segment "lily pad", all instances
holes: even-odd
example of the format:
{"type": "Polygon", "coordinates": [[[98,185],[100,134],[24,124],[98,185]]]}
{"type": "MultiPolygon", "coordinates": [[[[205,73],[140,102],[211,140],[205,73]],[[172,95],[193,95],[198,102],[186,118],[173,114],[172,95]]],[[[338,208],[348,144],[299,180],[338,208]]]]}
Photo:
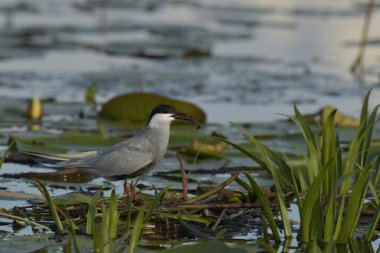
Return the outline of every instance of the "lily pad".
{"type": "Polygon", "coordinates": [[[86,150],[89,148],[97,148],[105,146],[109,146],[114,144],[123,140],[123,139],[119,137],[115,137],[105,138],[99,134],[95,133],[85,133],[77,131],[68,131],[58,136],[44,136],[28,138],[22,138],[16,137],[16,144],[17,150],[21,151],[25,151],[45,153],[60,153],[65,152],[71,149],[75,149],[77,150],[82,149],[86,150]]]}
{"type": "MultiPolygon", "coordinates": [[[[43,248],[50,247],[59,247],[64,243],[54,240],[54,234],[41,233],[39,234],[30,235],[24,236],[17,236],[9,234],[4,234],[0,235],[0,244],[1,252],[16,252],[14,253],[23,252],[44,252],[43,248]]],[[[65,242],[67,238],[63,238],[65,242]]]]}
{"type": "MultiPolygon", "coordinates": [[[[326,106],[317,112],[310,114],[304,115],[305,119],[310,123],[318,123],[321,125],[325,125],[327,121],[327,119],[332,111],[336,109],[336,108],[330,106],[326,106]]],[[[359,125],[359,120],[356,118],[342,113],[338,111],[335,116],[334,123],[336,126],[347,127],[358,127],[359,125]]]]}
{"type": "Polygon", "coordinates": [[[224,149],[228,147],[228,145],[226,142],[210,143],[203,143],[197,140],[194,140],[193,143],[193,150],[199,151],[201,152],[213,154],[217,154],[224,150],[224,149]]]}
{"type": "Polygon", "coordinates": [[[83,204],[88,204],[88,206],[91,202],[93,197],[94,196],[77,192],[71,192],[61,195],[55,197],[54,200],[57,205],[72,205],[83,204]]]}
{"type": "Polygon", "coordinates": [[[230,247],[220,242],[210,241],[209,242],[205,241],[207,242],[202,242],[197,244],[191,245],[187,245],[170,249],[163,251],[165,253],[180,253],[207,252],[214,252],[233,253],[244,253],[251,252],[247,250],[242,248],[234,247],[230,247]]]}
{"type": "Polygon", "coordinates": [[[206,120],[205,112],[199,107],[192,103],[169,98],[167,97],[151,93],[137,92],[139,93],[131,93],[115,97],[104,104],[99,115],[102,118],[134,124],[145,124],[153,108],[160,104],[167,104],[175,107],[178,111],[190,114],[196,118],[199,122],[204,123],[206,120]]]}

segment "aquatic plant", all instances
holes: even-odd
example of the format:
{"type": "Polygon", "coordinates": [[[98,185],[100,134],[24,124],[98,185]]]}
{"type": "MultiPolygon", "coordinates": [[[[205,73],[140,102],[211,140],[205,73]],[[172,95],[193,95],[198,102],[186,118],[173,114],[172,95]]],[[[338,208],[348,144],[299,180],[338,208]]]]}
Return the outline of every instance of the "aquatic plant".
{"type": "Polygon", "coordinates": [[[377,222],[380,218],[379,198],[375,191],[380,179],[379,165],[380,161],[377,151],[371,145],[373,131],[378,107],[369,112],[368,107],[369,92],[364,101],[359,125],[349,145],[341,145],[335,122],[336,109],[331,111],[324,124],[316,130],[309,125],[295,106],[295,116],[290,118],[300,129],[306,148],[302,155],[302,162],[295,165],[290,157],[269,148],[239,125],[255,148],[249,151],[243,146],[224,140],[253,160],[272,175],[275,191],[270,194],[277,196],[270,202],[253,176],[245,173],[244,178],[235,173],[221,184],[183,202],[179,193],[168,193],[166,188],[153,195],[146,194],[140,202],[133,201],[135,188],[129,198],[119,197],[113,191],[109,197],[101,197],[100,191],[91,196],[81,193],[72,193],[63,201],[58,196],[52,198],[42,181],[35,180],[37,187],[46,199],[46,205],[36,205],[28,212],[0,214],[15,220],[21,220],[44,229],[48,228],[34,221],[42,213],[49,219],[53,218],[56,227],[50,226],[52,231],[61,232],[69,231],[72,248],[77,252],[81,251],[79,234],[84,233],[90,236],[95,252],[118,252],[122,251],[135,252],[148,224],[153,225],[152,220],[156,221],[156,225],[167,222],[186,229],[192,236],[219,239],[229,234],[228,228],[221,221],[224,217],[231,220],[242,218],[235,213],[236,208],[244,209],[261,208],[254,216],[262,219],[263,246],[270,248],[270,240],[281,241],[280,228],[287,239],[297,232],[301,241],[313,246],[317,242],[324,242],[346,244],[353,236],[358,224],[361,211],[370,204],[375,210],[366,238],[369,242],[375,236],[377,222]],[[219,195],[223,188],[236,181],[247,194],[233,203],[228,197],[227,202],[220,201],[209,203],[214,195],[219,195]],[[292,227],[287,208],[289,204],[289,196],[294,197],[300,216],[300,229],[292,227]],[[364,200],[369,200],[368,193],[372,195],[372,202],[364,204],[364,200]],[[213,224],[213,229],[209,229],[209,224],[213,224]],[[241,203],[244,198],[246,202],[241,203]]]}
{"type": "Polygon", "coordinates": [[[6,150],[5,150],[0,159],[0,170],[8,154],[15,143],[15,139],[13,139],[6,150]]]}
{"type": "MultiPolygon", "coordinates": [[[[247,137],[259,149],[259,154],[254,154],[231,142],[227,142],[254,160],[272,175],[278,198],[285,237],[292,237],[292,232],[288,216],[288,212],[284,203],[284,196],[283,191],[291,190],[295,196],[300,215],[300,225],[299,238],[304,242],[319,241],[334,242],[345,245],[353,235],[359,220],[364,201],[370,188],[376,205],[378,207],[379,200],[375,190],[380,178],[379,164],[380,160],[378,153],[369,153],[378,106],[369,113],[368,108],[368,101],[370,92],[367,93],[363,104],[359,125],[346,154],[343,154],[337,131],[334,125],[335,110],[331,112],[325,125],[318,132],[314,132],[295,106],[295,116],[289,118],[297,124],[302,133],[307,150],[304,156],[306,166],[291,166],[286,155],[277,153],[271,150],[244,130],[247,137]]],[[[367,236],[368,241],[373,236],[374,230],[379,218],[379,207],[377,209],[367,236]]],[[[247,176],[251,184],[249,191],[256,189],[254,178],[247,176]]],[[[266,216],[270,224],[272,224],[273,217],[266,212],[266,216]]],[[[236,181],[244,186],[241,180],[236,181]]],[[[260,202],[266,202],[259,197],[260,202]]],[[[271,225],[272,232],[275,227],[271,225]]],[[[276,232],[273,236],[276,240],[276,232]]]]}

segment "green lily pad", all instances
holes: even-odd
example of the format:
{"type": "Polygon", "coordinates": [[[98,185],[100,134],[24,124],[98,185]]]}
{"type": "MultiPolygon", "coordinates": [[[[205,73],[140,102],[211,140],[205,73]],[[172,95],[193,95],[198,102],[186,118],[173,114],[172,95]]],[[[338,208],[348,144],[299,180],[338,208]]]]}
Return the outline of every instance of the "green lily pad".
{"type": "Polygon", "coordinates": [[[69,131],[57,136],[46,136],[27,138],[22,138],[16,137],[16,144],[17,150],[22,151],[26,151],[44,153],[61,153],[66,152],[71,149],[79,150],[82,149],[86,150],[90,147],[98,147],[109,146],[114,144],[123,140],[122,138],[118,137],[105,138],[99,134],[95,133],[86,133],[75,131],[69,131]]]}
{"type": "Polygon", "coordinates": [[[168,253],[183,253],[204,252],[210,252],[229,253],[244,253],[251,252],[247,250],[242,248],[234,247],[230,247],[225,244],[220,242],[210,241],[205,241],[207,242],[203,242],[191,245],[188,245],[172,248],[161,252],[168,253]]]}
{"type": "Polygon", "coordinates": [[[182,147],[191,148],[193,144],[192,144],[194,140],[199,140],[197,141],[205,142],[210,138],[210,134],[205,134],[198,130],[197,130],[193,127],[186,126],[180,125],[176,125],[178,126],[172,126],[171,128],[170,135],[170,139],[169,146],[172,148],[178,147],[182,147]]]}
{"type": "MultiPolygon", "coordinates": [[[[49,246],[55,248],[59,247],[64,243],[54,240],[54,234],[40,233],[39,234],[35,234],[22,236],[18,236],[10,234],[4,234],[0,235],[0,246],[1,252],[16,252],[14,253],[23,252],[45,252],[44,248],[49,247],[49,246]]],[[[63,237],[64,241],[67,239],[63,237]]]]}
{"type": "Polygon", "coordinates": [[[28,152],[49,153],[64,153],[68,151],[68,149],[67,148],[53,145],[48,145],[45,143],[37,141],[34,140],[36,139],[18,139],[17,137],[16,142],[16,147],[17,151],[24,152],[28,152]]]}
{"type": "Polygon", "coordinates": [[[115,97],[104,104],[100,112],[99,116],[104,119],[108,119],[116,121],[121,121],[133,124],[145,124],[153,108],[158,105],[163,104],[171,105],[181,112],[187,113],[195,117],[199,122],[204,123],[206,120],[205,112],[199,107],[192,103],[169,98],[151,93],[131,93],[115,97]]]}
{"type": "Polygon", "coordinates": [[[54,200],[57,205],[69,205],[88,204],[88,206],[91,202],[93,197],[94,196],[90,195],[77,192],[70,192],[65,194],[54,197],[54,200]]]}

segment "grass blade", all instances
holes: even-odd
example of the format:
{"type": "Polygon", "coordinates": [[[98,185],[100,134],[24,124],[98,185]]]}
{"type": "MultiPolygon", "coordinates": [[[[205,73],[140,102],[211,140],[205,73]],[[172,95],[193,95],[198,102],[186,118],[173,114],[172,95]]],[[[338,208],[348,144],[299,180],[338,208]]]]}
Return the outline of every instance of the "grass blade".
{"type": "Polygon", "coordinates": [[[94,228],[95,227],[96,211],[97,204],[100,194],[100,192],[97,192],[92,198],[88,209],[86,225],[86,234],[90,234],[89,235],[93,234],[94,228]]]}
{"type": "Polygon", "coordinates": [[[370,166],[360,173],[359,177],[353,188],[346,210],[346,211],[340,232],[336,240],[337,243],[342,244],[347,244],[353,232],[357,225],[358,219],[360,215],[360,211],[365,198],[364,194],[365,195],[368,187],[368,183],[370,172],[370,166]]]}
{"type": "Polygon", "coordinates": [[[317,140],[313,132],[308,123],[299,111],[297,107],[295,105],[294,107],[295,117],[289,117],[289,119],[293,121],[299,128],[301,131],[302,135],[303,135],[305,140],[310,140],[312,145],[316,147],[318,146],[317,144],[317,140]]]}
{"type": "Polygon", "coordinates": [[[285,237],[287,238],[291,238],[292,236],[292,232],[289,218],[285,200],[283,192],[277,175],[270,161],[268,156],[266,154],[262,154],[265,155],[265,160],[267,165],[271,172],[276,189],[276,192],[280,208],[280,212],[284,229],[285,237]]]}
{"type": "Polygon", "coordinates": [[[9,153],[10,149],[12,148],[16,141],[16,139],[13,139],[6,150],[4,152],[0,159],[0,170],[2,166],[2,165],[4,162],[8,153],[9,153]]]}
{"type": "Polygon", "coordinates": [[[71,219],[68,217],[66,220],[69,225],[69,227],[72,238],[74,246],[74,249],[76,253],[80,253],[81,252],[79,246],[78,241],[77,239],[75,230],[74,225],[71,219]]]}
{"type": "Polygon", "coordinates": [[[262,205],[264,213],[268,221],[272,231],[273,236],[276,241],[281,241],[280,237],[278,233],[278,229],[271,210],[269,201],[268,200],[264,195],[259,186],[252,176],[247,173],[244,173],[250,183],[252,191],[255,193],[258,199],[262,205]]]}
{"type": "Polygon", "coordinates": [[[103,203],[102,208],[101,231],[100,229],[100,245],[101,252],[107,253],[105,252],[110,252],[110,244],[109,225],[110,227],[109,220],[110,222],[109,215],[109,210],[105,204],[106,203],[103,203]]]}
{"type": "Polygon", "coordinates": [[[341,202],[339,210],[336,224],[334,234],[334,240],[335,242],[341,230],[342,223],[343,221],[343,216],[345,208],[345,203],[347,195],[345,194],[348,194],[344,192],[342,195],[341,202]]]}
{"type": "Polygon", "coordinates": [[[324,232],[323,235],[324,241],[330,242],[333,241],[333,235],[335,223],[336,215],[336,194],[330,194],[330,199],[327,208],[325,216],[324,228],[324,232]]]}
{"type": "Polygon", "coordinates": [[[128,253],[133,253],[136,251],[138,242],[139,241],[144,227],[143,223],[145,210],[146,208],[146,204],[142,206],[142,207],[138,214],[137,218],[135,222],[135,225],[132,232],[128,247],[128,253]]]}
{"type": "Polygon", "coordinates": [[[373,217],[370,227],[370,228],[366,237],[367,242],[368,241],[371,241],[375,236],[377,225],[379,224],[380,216],[380,205],[378,205],[373,217]]]}
{"type": "MultiPolygon", "coordinates": [[[[287,184],[287,180],[282,177],[280,173],[277,172],[273,165],[271,161],[270,156],[275,160],[281,165],[285,166],[280,169],[290,169],[283,160],[278,158],[273,152],[264,145],[257,141],[256,141],[254,137],[248,133],[245,135],[255,144],[256,144],[263,159],[259,158],[256,156],[251,154],[239,146],[238,149],[244,153],[249,154],[252,159],[257,158],[259,159],[261,165],[268,170],[271,174],[276,188],[276,192],[279,203],[280,208],[280,212],[284,229],[286,239],[292,237],[292,232],[288,212],[286,208],[286,204],[284,196],[282,189],[287,184]]],[[[244,130],[246,131],[244,128],[237,124],[233,124],[244,130]]],[[[289,176],[289,180],[295,179],[290,176],[289,176]]],[[[235,147],[238,145],[231,145],[235,147]]]]}
{"type": "Polygon", "coordinates": [[[322,183],[326,176],[330,167],[330,166],[331,161],[325,165],[321,172],[317,176],[306,195],[303,207],[301,213],[301,237],[303,241],[307,242],[311,242],[311,233],[313,229],[311,225],[312,221],[315,217],[313,213],[316,202],[320,199],[321,189],[323,185],[322,183]]]}
{"type": "Polygon", "coordinates": [[[37,189],[38,188],[45,198],[49,207],[58,230],[58,231],[62,232],[64,229],[58,214],[56,206],[49,193],[47,189],[44,184],[40,181],[36,179],[34,179],[32,180],[36,182],[37,189]]]}
{"type": "Polygon", "coordinates": [[[255,194],[253,190],[249,185],[250,184],[248,184],[239,178],[236,178],[235,181],[237,183],[244,188],[247,192],[247,202],[250,203],[253,201],[254,201],[255,194]]]}
{"type": "Polygon", "coordinates": [[[117,198],[115,192],[115,190],[112,190],[109,207],[108,209],[109,215],[109,239],[113,239],[116,238],[118,225],[118,221],[119,215],[117,205],[117,198]]]}
{"type": "Polygon", "coordinates": [[[208,198],[221,190],[233,182],[239,175],[238,173],[233,173],[230,178],[229,178],[219,185],[213,189],[203,194],[188,200],[183,203],[188,204],[199,202],[198,201],[208,198]]]}
{"type": "Polygon", "coordinates": [[[146,213],[144,217],[144,223],[146,223],[150,220],[155,208],[159,202],[160,200],[164,195],[170,188],[170,186],[168,186],[163,189],[157,194],[155,196],[153,200],[149,204],[146,213]]]}
{"type": "Polygon", "coordinates": [[[229,144],[253,160],[258,163],[259,166],[263,168],[268,170],[264,161],[256,155],[250,152],[236,144],[229,141],[225,139],[223,139],[221,140],[229,144]]]}

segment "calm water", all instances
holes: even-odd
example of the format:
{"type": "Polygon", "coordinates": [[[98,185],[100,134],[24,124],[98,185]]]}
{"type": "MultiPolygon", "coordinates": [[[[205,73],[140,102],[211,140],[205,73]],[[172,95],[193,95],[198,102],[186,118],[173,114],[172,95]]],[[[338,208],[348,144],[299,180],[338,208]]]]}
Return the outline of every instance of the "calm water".
{"type": "MultiPolygon", "coordinates": [[[[68,129],[96,130],[96,121],[91,117],[80,119],[77,114],[88,109],[84,104],[86,89],[94,83],[98,88],[96,98],[99,103],[117,95],[135,91],[149,91],[176,98],[189,100],[199,105],[206,111],[209,123],[202,133],[220,132],[236,140],[242,139],[238,131],[228,126],[228,122],[248,122],[254,125],[250,130],[256,133],[284,133],[295,132],[293,126],[275,121],[284,117],[278,114],[291,114],[295,103],[305,113],[314,112],[326,105],[336,106],[346,114],[359,116],[363,96],[372,87],[371,105],[378,103],[380,96],[380,30],[375,27],[380,21],[379,6],[375,7],[365,60],[366,72],[364,86],[359,85],[348,71],[358,51],[358,44],[364,19],[364,1],[287,1],[283,4],[276,1],[224,1],[218,0],[200,1],[87,1],[31,0],[27,1],[1,0],[0,5],[0,143],[4,149],[9,136],[57,135],[68,129]],[[23,116],[27,99],[34,97],[55,100],[44,108],[46,113],[39,133],[29,132],[30,124],[23,116]]],[[[39,193],[28,180],[0,178],[1,186],[8,191],[34,193],[39,193]]],[[[43,171],[48,171],[42,168],[19,164],[5,163],[0,174],[43,171]]],[[[238,158],[230,161],[210,161],[188,167],[209,169],[220,167],[227,162],[233,165],[251,165],[248,159],[238,158]]],[[[159,187],[170,184],[180,188],[179,184],[162,179],[158,180],[151,174],[143,178],[144,183],[159,187]]],[[[167,158],[155,171],[175,170],[178,166],[174,156],[169,154],[167,158]]],[[[107,184],[121,192],[122,182],[110,183],[98,178],[82,186],[86,187],[107,184]]],[[[0,200],[0,208],[10,208],[28,204],[26,200],[0,200]]],[[[200,174],[193,176],[200,180],[212,179],[216,184],[223,181],[229,174],[208,175],[200,174]]],[[[280,149],[294,149],[294,144],[287,142],[275,141],[269,144],[280,149]]],[[[53,196],[67,193],[67,189],[51,187],[53,196]]],[[[271,185],[270,178],[257,174],[258,180],[264,185],[271,185]]],[[[23,229],[17,235],[30,234],[31,230],[23,229]]],[[[0,229],[12,232],[10,225],[6,224],[0,229]]]]}

